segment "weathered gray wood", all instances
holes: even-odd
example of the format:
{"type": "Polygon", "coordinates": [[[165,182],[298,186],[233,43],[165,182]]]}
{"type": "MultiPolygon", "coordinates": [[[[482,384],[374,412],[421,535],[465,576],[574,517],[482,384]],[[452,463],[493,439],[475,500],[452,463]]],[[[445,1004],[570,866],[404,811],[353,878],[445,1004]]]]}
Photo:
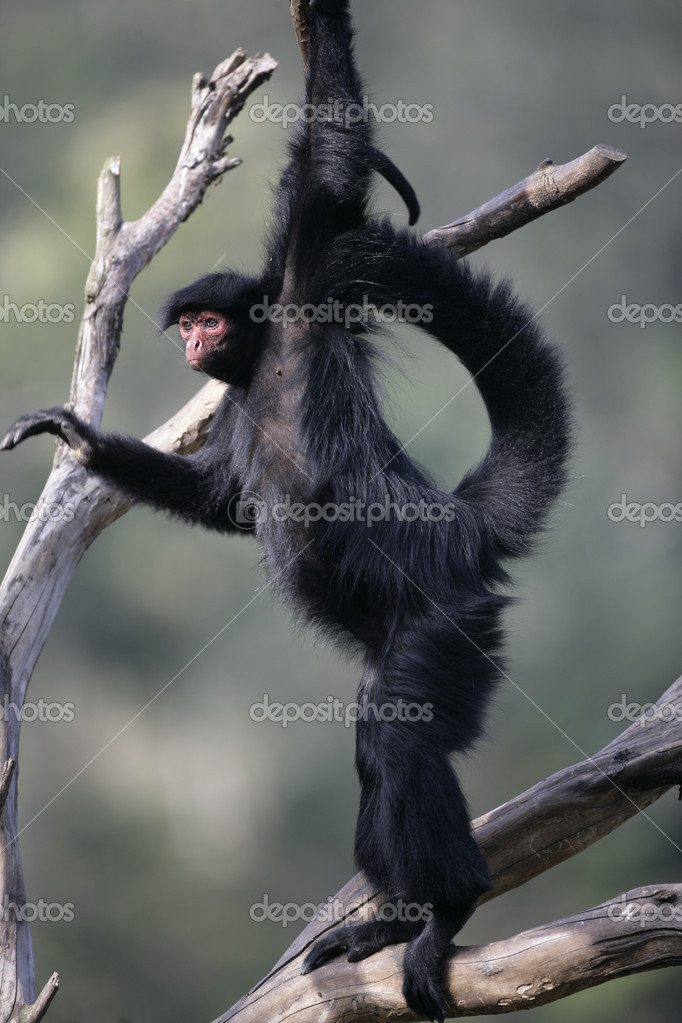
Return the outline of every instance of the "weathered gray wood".
{"type": "MultiPolygon", "coordinates": [[[[448,976],[452,1017],[506,1013],[539,1006],[615,978],[682,963],[682,885],[678,884],[651,885],[627,893],[580,914],[523,932],[503,941],[453,950],[448,976]]],[[[406,1008],[401,994],[403,945],[385,949],[357,965],[338,958],[322,970],[301,977],[297,959],[213,1023],[286,1023],[318,1023],[322,1020],[338,1023],[375,1023],[418,1020],[417,1016],[406,1008]]]]}
{"type": "Polygon", "coordinates": [[[308,30],[308,23],[310,0],[290,0],[290,9],[295,32],[304,63],[307,64],[309,35],[308,30]]]}
{"type": "MultiPolygon", "coordinates": [[[[661,697],[653,710],[633,724],[595,756],[557,772],[507,803],[472,822],[472,829],[486,857],[494,887],[488,898],[494,898],[522,884],[594,843],[660,797],[673,784],[682,784],[682,675],[661,697]]],[[[340,907],[367,907],[361,911],[337,912],[333,924],[322,914],[305,928],[266,977],[215,1023],[275,1022],[284,1004],[306,992],[300,1023],[312,1018],[334,994],[341,964],[334,962],[299,980],[302,959],[315,939],[338,923],[366,917],[369,906],[380,906],[385,898],[358,873],[333,899],[340,907]],[[313,994],[306,983],[314,976],[313,994]]],[[[564,960],[572,945],[560,941],[562,921],[531,932],[560,945],[560,971],[554,976],[552,951],[542,972],[554,995],[550,996],[532,984],[523,998],[502,1009],[500,1000],[492,997],[477,1013],[510,1011],[531,998],[537,1004],[573,993],[565,977],[587,977],[597,984],[608,978],[582,956],[568,963],[564,960]]],[[[384,983],[388,964],[398,962],[402,953],[386,949],[360,964],[345,963],[340,975],[369,1014],[354,1019],[389,1020],[402,1002],[392,994],[387,1004],[384,983]]],[[[526,934],[476,950],[485,960],[512,956],[505,968],[505,991],[515,986],[525,991],[528,983],[527,965],[534,962],[530,951],[517,960],[517,952],[525,949],[526,934]]],[[[451,973],[453,992],[466,991],[462,1006],[477,1005],[479,984],[472,969],[459,970],[472,949],[458,951],[451,973]]],[[[613,977],[663,964],[652,959],[648,966],[639,955],[640,945],[628,938],[634,958],[624,949],[624,961],[614,969],[613,977]]],[[[682,952],[682,903],[675,922],[674,954],[682,952]]],[[[580,919],[591,919],[596,910],[574,918],[573,930],[578,933],[580,919]]],[[[337,1002],[328,1018],[336,1023],[349,1017],[337,1013],[337,1002]]],[[[610,941],[615,933],[609,926],[607,937],[610,941]]],[[[660,952],[663,946],[657,937],[655,945],[660,952]]]]}
{"type": "MultiPolygon", "coordinates": [[[[187,133],[173,177],[153,207],[136,222],[123,222],[120,207],[120,160],[107,160],[98,184],[96,253],[85,287],[85,308],[79,332],[70,399],[71,406],[84,419],[99,426],[108,384],[119,346],[123,312],[131,283],[201,201],[210,183],[240,162],[226,157],[226,127],[243,106],[248,95],[270,76],[277,64],[268,55],[251,59],[240,49],[217,68],[209,80],[195,75],[187,133]]],[[[129,507],[118,494],[86,474],[61,443],[37,507],[64,508],[64,515],[42,522],[39,517],[28,524],[0,589],[0,682],[2,693],[20,708],[24,704],[27,686],[67,586],[83,553],[101,531],[129,507]]],[[[0,1020],[40,1020],[57,989],[57,980],[49,981],[37,1001],[29,924],[10,919],[0,918],[0,1020]]],[[[175,417],[149,439],[168,450],[189,451],[200,445],[225,387],[212,381],[175,417]]],[[[8,778],[1,818],[0,887],[11,903],[23,906],[26,900],[17,840],[16,774],[8,778]]],[[[0,728],[0,763],[7,765],[18,758],[19,722],[14,714],[5,715],[0,728]]]]}
{"type": "Polygon", "coordinates": [[[609,745],[589,759],[559,771],[509,802],[474,821],[472,827],[477,840],[485,852],[495,887],[489,898],[519,886],[548,869],[580,852],[612,831],[660,797],[672,784],[682,784],[682,675],[657,701],[658,717],[653,711],[631,725],[609,745]]]}
{"type": "Polygon", "coordinates": [[[501,238],[543,215],[571,202],[606,179],[625,161],[626,155],[622,150],[603,144],[598,144],[585,154],[566,164],[556,166],[551,159],[546,160],[529,176],[472,212],[448,225],[431,230],[424,236],[427,243],[454,249],[460,257],[468,255],[494,239],[501,238]]]}

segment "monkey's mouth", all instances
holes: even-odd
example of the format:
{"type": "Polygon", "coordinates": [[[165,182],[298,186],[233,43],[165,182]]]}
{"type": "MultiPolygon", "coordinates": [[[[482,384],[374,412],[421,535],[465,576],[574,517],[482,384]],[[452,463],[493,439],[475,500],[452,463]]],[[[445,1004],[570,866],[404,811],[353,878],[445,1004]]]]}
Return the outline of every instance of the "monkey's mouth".
{"type": "Polygon", "coordinates": [[[203,350],[198,350],[188,345],[187,346],[185,352],[186,361],[189,366],[196,369],[199,365],[204,354],[203,350]]]}

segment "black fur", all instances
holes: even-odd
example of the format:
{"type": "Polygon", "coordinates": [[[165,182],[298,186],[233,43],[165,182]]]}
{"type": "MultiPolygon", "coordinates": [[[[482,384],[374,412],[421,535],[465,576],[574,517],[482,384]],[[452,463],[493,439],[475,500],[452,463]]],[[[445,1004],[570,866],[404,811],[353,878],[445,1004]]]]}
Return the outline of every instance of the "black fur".
{"type": "MultiPolygon", "coordinates": [[[[129,436],[98,433],[58,408],[19,420],[2,445],[8,449],[31,433],[49,431],[64,437],[90,469],[118,485],[129,497],[224,533],[248,528],[259,538],[275,589],[306,619],[363,649],[366,666],[358,700],[364,705],[425,707],[424,720],[380,720],[371,712],[358,724],[356,762],[362,788],[356,840],[357,864],[399,910],[398,919],[338,928],[313,946],[305,962],[306,972],[343,951],[354,961],[390,943],[406,941],[404,996],[416,1014],[442,1020],[449,1007],[442,972],[450,943],[490,884],[485,862],[470,832],[467,807],[448,757],[473,745],[500,669],[502,612],[508,599],[495,589],[507,580],[504,560],[527,554],[565,480],[569,416],[559,360],[524,307],[503,287],[473,273],[446,250],[426,247],[416,236],[370,217],[367,204],[371,175],[379,166],[370,123],[345,124],[342,119],[297,125],[277,193],[277,224],[260,279],[215,273],[172,295],[162,313],[165,328],[187,310],[218,309],[233,326],[212,374],[233,383],[202,450],[188,457],[161,454],[129,436]],[[490,451],[451,494],[439,490],[409,458],[382,419],[372,366],[371,324],[342,321],[350,306],[367,299],[378,307],[402,303],[422,308],[424,329],[454,353],[473,374],[492,423],[490,451]],[[272,509],[285,501],[331,507],[380,504],[393,502],[389,517],[370,526],[358,521],[277,522],[272,509]],[[252,315],[260,303],[324,306],[337,299],[342,322],[279,324],[252,315]],[[396,511],[421,504],[449,509],[448,521],[402,521],[396,511]],[[244,494],[257,494],[265,511],[250,521],[239,503],[244,494]],[[401,920],[400,906],[424,908],[420,919],[401,920]]],[[[352,57],[349,5],[345,0],[312,0],[305,103],[359,103],[362,89],[352,57]]]]}

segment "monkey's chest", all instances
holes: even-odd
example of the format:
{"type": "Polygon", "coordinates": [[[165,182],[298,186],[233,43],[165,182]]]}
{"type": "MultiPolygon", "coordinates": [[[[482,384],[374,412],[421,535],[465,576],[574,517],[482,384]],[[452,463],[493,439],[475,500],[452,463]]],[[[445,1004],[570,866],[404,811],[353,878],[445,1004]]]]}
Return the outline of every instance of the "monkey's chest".
{"type": "Polygon", "coordinates": [[[275,491],[304,491],[309,488],[310,479],[305,467],[308,444],[302,428],[304,417],[304,404],[307,382],[304,357],[294,338],[278,338],[278,342],[267,347],[258,370],[258,378],[253,389],[254,398],[249,413],[253,419],[252,448],[249,461],[261,479],[261,487],[275,491]]]}

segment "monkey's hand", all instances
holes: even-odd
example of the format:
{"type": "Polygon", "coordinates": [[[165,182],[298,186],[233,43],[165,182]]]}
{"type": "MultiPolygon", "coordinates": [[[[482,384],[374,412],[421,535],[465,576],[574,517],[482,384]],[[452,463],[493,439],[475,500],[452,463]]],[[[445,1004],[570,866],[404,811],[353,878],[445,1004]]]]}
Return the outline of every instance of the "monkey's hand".
{"type": "Polygon", "coordinates": [[[55,435],[67,443],[81,464],[88,465],[92,455],[92,448],[88,436],[89,430],[74,414],[63,408],[58,407],[25,415],[17,420],[0,443],[0,450],[11,450],[29,436],[46,433],[55,435]]]}

